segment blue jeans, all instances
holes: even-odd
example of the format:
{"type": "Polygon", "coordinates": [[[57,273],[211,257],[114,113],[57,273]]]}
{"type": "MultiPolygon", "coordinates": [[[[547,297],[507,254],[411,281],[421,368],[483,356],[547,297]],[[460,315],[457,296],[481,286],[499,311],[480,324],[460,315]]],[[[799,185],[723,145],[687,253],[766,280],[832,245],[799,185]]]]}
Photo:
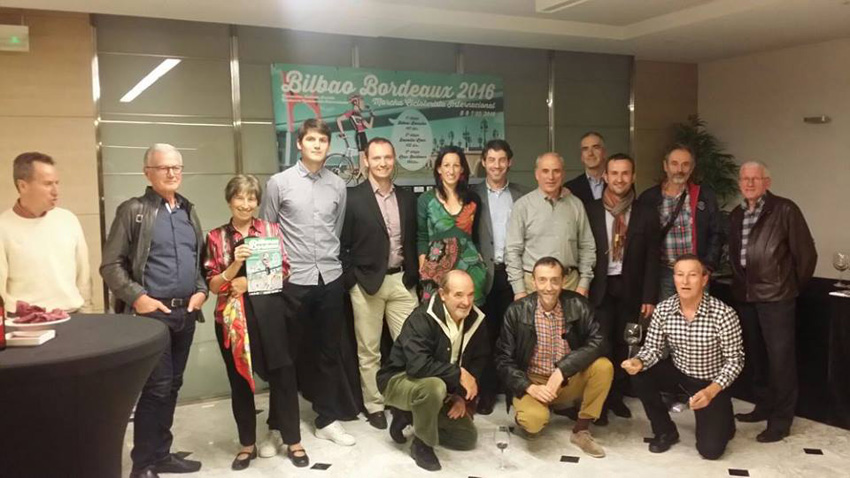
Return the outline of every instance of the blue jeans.
{"type": "Polygon", "coordinates": [[[171,430],[178,394],[183,382],[183,375],[187,362],[194,334],[197,311],[188,314],[185,308],[172,308],[172,314],[167,314],[157,311],[145,316],[161,321],[169,328],[168,342],[165,349],[143,388],[137,404],[134,419],[134,447],[131,453],[133,464],[133,470],[142,470],[167,457],[170,452],[173,437],[171,430]]]}

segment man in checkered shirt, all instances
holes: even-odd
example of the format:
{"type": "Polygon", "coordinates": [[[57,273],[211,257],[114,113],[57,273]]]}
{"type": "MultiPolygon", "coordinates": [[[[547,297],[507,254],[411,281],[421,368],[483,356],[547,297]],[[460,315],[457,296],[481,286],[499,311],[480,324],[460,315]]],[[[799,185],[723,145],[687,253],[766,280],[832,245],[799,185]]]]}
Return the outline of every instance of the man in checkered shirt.
{"type": "Polygon", "coordinates": [[[532,279],[537,291],[509,305],[505,314],[504,322],[494,356],[496,367],[516,409],[516,421],[523,434],[530,439],[536,438],[549,421],[550,408],[557,410],[572,407],[576,400],[581,400],[581,405],[570,441],[591,457],[601,458],[605,456],[604,450],[593,438],[589,430],[590,424],[600,416],[613,379],[613,365],[604,355],[604,338],[594,317],[594,309],[585,297],[575,292],[561,289],[565,278],[564,266],[555,257],[543,257],[536,262],[532,270],[532,279]]]}
{"type": "Polygon", "coordinates": [[[735,433],[730,387],[745,365],[741,327],[734,309],[704,292],[709,278],[708,270],[696,255],[687,254],[679,257],[674,265],[674,278],[677,294],[658,304],[652,318],[644,345],[635,357],[624,361],[621,366],[632,376],[633,384],[649,419],[655,436],[649,443],[649,452],[658,453],[666,451],[679,440],[679,434],[661,398],[661,392],[686,392],[690,397],[689,406],[695,412],[696,426],[696,448],[702,457],[712,460],[719,458],[735,433]],[[669,358],[661,359],[666,346],[672,351],[669,358]]]}

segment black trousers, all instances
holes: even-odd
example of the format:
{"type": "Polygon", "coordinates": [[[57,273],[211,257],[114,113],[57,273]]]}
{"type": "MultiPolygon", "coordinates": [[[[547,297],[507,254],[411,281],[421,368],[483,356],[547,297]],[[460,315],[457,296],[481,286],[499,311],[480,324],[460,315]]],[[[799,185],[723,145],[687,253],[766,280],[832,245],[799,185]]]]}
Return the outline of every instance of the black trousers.
{"type": "Polygon", "coordinates": [[[753,389],[756,400],[756,409],[768,414],[768,428],[785,431],[789,430],[794,417],[798,393],[795,342],[795,332],[796,322],[795,311],[796,299],[790,299],[785,301],[769,302],[743,303],[739,307],[747,359],[754,373],[753,389]]]}
{"type": "MultiPolygon", "coordinates": [[[[671,358],[659,362],[649,369],[632,376],[632,383],[643,405],[652,427],[652,431],[656,436],[676,431],[676,427],[670,416],[668,409],[661,398],[661,392],[681,392],[683,388],[691,397],[712,382],[691,377],[684,374],[675,367],[671,358]]],[[[702,457],[713,460],[719,458],[723,453],[735,430],[731,396],[728,389],[724,389],[715,397],[707,407],[694,411],[696,422],[696,448],[702,457]]]]}
{"type": "Polygon", "coordinates": [[[628,323],[635,323],[639,321],[640,311],[640,305],[626,300],[625,284],[621,276],[607,276],[607,283],[606,292],[602,302],[595,312],[602,333],[609,345],[606,355],[614,365],[614,376],[606,404],[621,402],[629,385],[628,374],[618,365],[628,357],[628,345],[625,341],[624,331],[628,323]]]}
{"type": "Polygon", "coordinates": [[[284,285],[283,294],[297,305],[290,333],[295,333],[298,339],[294,343],[301,344],[295,359],[298,381],[303,397],[310,401],[317,416],[315,423],[319,429],[337,420],[351,420],[359,414],[354,388],[359,392],[359,380],[350,381],[343,367],[343,356],[353,357],[349,350],[350,345],[343,337],[345,330],[344,291],[341,277],[325,285],[320,276],[319,285],[307,286],[288,283],[284,285]]]}
{"type": "MultiPolygon", "coordinates": [[[[284,366],[266,372],[270,389],[269,402],[268,427],[280,431],[284,443],[289,445],[300,443],[300,417],[295,370],[293,366],[284,366]]],[[[256,443],[256,411],[253,392],[244,377],[237,372],[231,349],[224,348],[223,326],[216,324],[215,330],[231,389],[232,412],[235,419],[241,446],[250,446],[256,443]]]]}
{"type": "Polygon", "coordinates": [[[134,446],[131,452],[134,470],[144,469],[167,457],[174,439],[171,431],[178,393],[183,383],[183,377],[194,335],[197,311],[190,313],[184,308],[172,308],[172,314],[167,314],[157,311],[145,316],[161,321],[169,328],[168,342],[158,362],[144,386],[137,403],[134,418],[134,446]]]}
{"type": "Polygon", "coordinates": [[[491,354],[482,375],[479,387],[482,395],[494,396],[502,391],[503,387],[498,376],[493,359],[496,342],[501,332],[504,318],[504,314],[508,307],[513,301],[513,290],[508,280],[505,266],[502,264],[495,267],[493,285],[485,300],[483,308],[491,350],[491,354]]]}

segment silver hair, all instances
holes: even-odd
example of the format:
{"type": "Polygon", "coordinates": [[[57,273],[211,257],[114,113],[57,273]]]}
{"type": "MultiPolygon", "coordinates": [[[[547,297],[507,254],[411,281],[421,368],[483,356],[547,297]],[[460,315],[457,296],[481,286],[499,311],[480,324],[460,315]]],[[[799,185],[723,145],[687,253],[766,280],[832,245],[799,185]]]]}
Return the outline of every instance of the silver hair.
{"type": "Polygon", "coordinates": [[[145,151],[144,158],[144,166],[148,166],[151,158],[155,153],[174,154],[178,159],[182,165],[182,155],[179,150],[175,147],[169,144],[163,143],[156,143],[151,146],[145,151]]]}
{"type": "Polygon", "coordinates": [[[536,158],[535,163],[535,169],[537,169],[539,165],[540,160],[545,156],[550,155],[554,156],[560,161],[562,168],[565,168],[565,161],[563,157],[563,156],[556,152],[546,152],[541,154],[536,158]]]}
{"type": "Polygon", "coordinates": [[[761,161],[757,160],[751,160],[745,162],[740,165],[739,171],[744,169],[746,167],[751,167],[756,166],[762,168],[762,174],[764,178],[771,178],[769,169],[765,163],[761,161]]]}

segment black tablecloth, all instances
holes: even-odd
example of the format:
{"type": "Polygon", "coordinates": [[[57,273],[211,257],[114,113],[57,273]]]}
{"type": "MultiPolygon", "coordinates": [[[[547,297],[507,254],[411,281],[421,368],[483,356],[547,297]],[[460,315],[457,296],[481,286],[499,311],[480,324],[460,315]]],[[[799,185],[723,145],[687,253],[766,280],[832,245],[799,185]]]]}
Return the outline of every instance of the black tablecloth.
{"type": "MultiPolygon", "coordinates": [[[[796,411],[796,415],[824,423],[850,429],[850,350],[850,298],[836,298],[828,294],[835,290],[834,279],[813,278],[801,292],[796,304],[796,351],[799,392],[796,411]]],[[[745,368],[733,386],[732,391],[735,397],[752,402],[754,398],[752,387],[753,376],[750,362],[745,360],[745,368]]],[[[738,305],[731,299],[731,285],[713,280],[710,293],[734,307],[738,305]]]]}
{"type": "Polygon", "coordinates": [[[829,349],[828,382],[830,405],[835,423],[843,428],[850,429],[850,298],[843,298],[830,296],[830,336],[829,349]]]}
{"type": "Polygon", "coordinates": [[[165,346],[167,339],[167,327],[154,320],[136,316],[76,314],[68,322],[56,325],[56,338],[42,345],[35,347],[8,348],[0,353],[0,477],[120,477],[123,440],[129,415],[141,389],[165,346]]]}

